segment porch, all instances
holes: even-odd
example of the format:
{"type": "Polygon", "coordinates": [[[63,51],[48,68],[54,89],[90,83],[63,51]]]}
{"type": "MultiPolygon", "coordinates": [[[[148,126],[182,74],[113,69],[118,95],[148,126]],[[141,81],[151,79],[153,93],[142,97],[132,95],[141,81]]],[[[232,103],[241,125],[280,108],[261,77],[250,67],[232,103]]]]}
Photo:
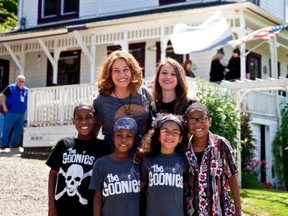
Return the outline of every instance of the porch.
{"type": "MultiPolygon", "coordinates": [[[[98,93],[96,84],[80,84],[78,85],[72,85],[37,88],[31,88],[28,97],[27,124],[25,128],[23,146],[28,147],[53,146],[57,140],[65,136],[74,135],[76,132],[72,122],[73,110],[75,106],[82,102],[92,103],[98,93]]],[[[287,90],[288,83],[288,79],[274,81],[268,80],[264,82],[257,81],[237,82],[225,82],[219,86],[219,92],[223,86],[227,90],[234,91],[237,96],[238,107],[240,108],[240,103],[244,101],[253,118],[260,118],[275,122],[278,124],[281,119],[279,106],[283,101],[287,101],[288,99],[282,95],[278,95],[278,91],[273,91],[274,88],[277,89],[287,90]],[[275,87],[264,87],[268,83],[272,83],[275,87]],[[273,89],[268,92],[267,88],[273,89]]],[[[189,90],[189,96],[194,99],[197,89],[195,79],[191,78],[187,78],[189,90]]],[[[150,89],[152,80],[145,80],[145,85],[150,89]]]]}

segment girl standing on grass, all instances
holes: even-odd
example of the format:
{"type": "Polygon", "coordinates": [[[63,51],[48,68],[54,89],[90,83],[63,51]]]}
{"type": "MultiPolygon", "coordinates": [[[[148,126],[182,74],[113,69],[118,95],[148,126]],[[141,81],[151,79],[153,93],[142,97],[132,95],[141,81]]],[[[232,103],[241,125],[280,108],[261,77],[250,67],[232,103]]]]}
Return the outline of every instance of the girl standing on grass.
{"type": "Polygon", "coordinates": [[[210,132],[209,129],[212,123],[212,121],[207,108],[204,104],[198,103],[193,103],[187,110],[184,116],[187,122],[188,131],[191,136],[189,140],[186,156],[189,162],[191,175],[190,183],[191,189],[191,195],[189,199],[189,216],[196,215],[210,215],[241,216],[241,211],[240,192],[236,174],[237,172],[235,161],[233,157],[232,148],[229,142],[224,138],[210,132]],[[230,200],[226,186],[227,181],[228,181],[234,200],[235,209],[230,200]]]}
{"type": "Polygon", "coordinates": [[[136,141],[136,137],[138,133],[138,127],[136,122],[137,121],[130,117],[122,117],[115,122],[114,127],[114,133],[113,137],[114,143],[114,152],[96,161],[95,165],[93,169],[93,173],[90,185],[90,189],[95,190],[94,201],[94,216],[112,216],[116,215],[135,216],[139,216],[140,212],[140,179],[139,166],[134,163],[130,152],[136,141]]]}
{"type": "Polygon", "coordinates": [[[141,187],[147,190],[146,195],[147,199],[146,216],[184,216],[184,191],[188,181],[188,164],[184,155],[181,151],[184,147],[186,142],[185,141],[184,127],[182,123],[181,118],[175,115],[170,114],[160,118],[154,127],[150,130],[146,136],[144,145],[150,146],[148,152],[142,164],[141,179],[141,187]]]}
{"type": "Polygon", "coordinates": [[[102,140],[96,139],[93,133],[94,125],[94,109],[92,105],[86,104],[81,104],[76,106],[73,113],[73,123],[78,133],[75,137],[67,137],[59,140],[49,157],[46,163],[50,168],[48,184],[48,215],[51,216],[77,216],[81,215],[86,216],[93,216],[93,192],[88,189],[92,173],[93,165],[97,158],[101,157],[111,152],[110,148],[102,140]]]}

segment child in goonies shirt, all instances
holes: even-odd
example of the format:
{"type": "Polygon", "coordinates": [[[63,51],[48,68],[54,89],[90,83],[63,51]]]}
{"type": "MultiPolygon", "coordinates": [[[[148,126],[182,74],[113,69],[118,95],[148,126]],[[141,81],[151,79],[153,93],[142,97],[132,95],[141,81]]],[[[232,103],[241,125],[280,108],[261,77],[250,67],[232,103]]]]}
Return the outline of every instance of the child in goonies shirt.
{"type": "Polygon", "coordinates": [[[93,134],[94,118],[94,109],[92,105],[86,104],[81,104],[75,107],[73,115],[73,123],[78,133],[76,137],[67,137],[59,140],[49,157],[46,163],[51,169],[49,173],[48,190],[49,195],[48,206],[49,204],[48,213],[49,216],[68,216],[66,215],[73,216],[93,216],[93,191],[88,189],[92,173],[93,166],[96,159],[110,153],[110,147],[101,140],[95,138],[93,134]]]}
{"type": "Polygon", "coordinates": [[[138,127],[136,121],[130,117],[122,117],[115,122],[114,127],[114,133],[113,137],[114,143],[114,152],[111,154],[97,160],[93,169],[93,173],[90,185],[90,189],[95,190],[94,203],[94,216],[111,216],[116,215],[135,216],[139,216],[140,212],[140,180],[139,165],[133,163],[133,159],[131,153],[131,148],[135,145],[138,132],[138,127]]]}
{"type": "MultiPolygon", "coordinates": [[[[175,115],[170,114],[160,119],[144,138],[144,141],[150,150],[146,151],[147,153],[142,165],[141,176],[141,187],[147,188],[147,197],[146,216],[184,216],[184,193],[188,183],[188,164],[184,155],[183,151],[185,144],[185,132],[183,124],[180,117],[175,115]]],[[[145,145],[142,145],[146,150],[145,145]]]]}

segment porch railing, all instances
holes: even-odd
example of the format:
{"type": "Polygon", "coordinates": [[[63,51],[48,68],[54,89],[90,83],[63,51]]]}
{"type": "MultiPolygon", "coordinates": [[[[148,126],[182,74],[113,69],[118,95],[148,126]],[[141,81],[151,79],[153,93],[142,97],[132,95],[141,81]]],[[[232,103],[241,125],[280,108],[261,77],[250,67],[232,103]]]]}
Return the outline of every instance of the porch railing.
{"type": "MultiPolygon", "coordinates": [[[[37,88],[31,88],[29,92],[28,98],[27,127],[55,126],[53,125],[68,125],[72,124],[72,118],[74,107],[82,102],[92,103],[94,98],[96,98],[98,93],[96,84],[80,84],[76,85],[72,85],[37,88]]],[[[264,92],[251,92],[246,95],[245,100],[250,112],[255,114],[264,115],[269,118],[277,118],[277,112],[274,106],[269,105],[277,103],[275,93],[270,93],[266,91],[264,92]]],[[[195,80],[191,78],[187,78],[189,90],[188,94],[191,98],[195,98],[196,88],[195,80]]],[[[151,86],[151,80],[145,80],[145,84],[149,89],[151,86]]],[[[288,97],[279,97],[279,103],[284,100],[288,101],[288,97]]]]}
{"type": "MultiPolygon", "coordinates": [[[[38,88],[30,88],[28,98],[27,123],[28,127],[55,126],[53,125],[68,125],[72,124],[72,120],[73,112],[75,106],[82,102],[92,103],[96,97],[98,93],[97,86],[96,84],[80,84],[76,85],[72,85],[58,86],[38,88]]],[[[194,79],[188,77],[189,92],[189,96],[194,97],[195,89],[196,89],[194,79]]],[[[152,80],[145,80],[145,85],[150,89],[152,80]]]]}
{"type": "Polygon", "coordinates": [[[80,84],[78,85],[71,85],[50,87],[40,88],[34,88],[30,89],[28,97],[27,125],[29,127],[60,125],[71,124],[72,120],[73,110],[75,106],[81,102],[92,103],[97,94],[97,88],[95,84],[80,84]]]}

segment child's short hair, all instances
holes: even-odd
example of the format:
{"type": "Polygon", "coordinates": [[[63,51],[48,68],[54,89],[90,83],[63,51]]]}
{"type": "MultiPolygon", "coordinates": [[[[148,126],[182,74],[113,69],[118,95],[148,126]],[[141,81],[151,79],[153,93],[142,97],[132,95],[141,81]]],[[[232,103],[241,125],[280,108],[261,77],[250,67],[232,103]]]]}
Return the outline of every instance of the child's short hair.
{"type": "Polygon", "coordinates": [[[87,107],[91,108],[92,111],[95,116],[95,110],[93,106],[94,105],[92,105],[88,103],[80,103],[79,105],[75,106],[74,110],[73,111],[73,118],[74,118],[76,113],[79,108],[83,107],[87,107]]]}
{"type": "Polygon", "coordinates": [[[125,129],[130,131],[136,135],[137,135],[138,131],[138,126],[136,120],[130,117],[123,117],[121,118],[120,118],[115,122],[114,127],[114,133],[122,129],[125,129]]]}
{"type": "Polygon", "coordinates": [[[187,109],[184,115],[184,119],[187,120],[187,117],[188,113],[192,112],[193,111],[201,111],[207,114],[208,117],[210,117],[209,111],[206,105],[199,102],[197,102],[192,104],[187,108],[187,109]]]}

